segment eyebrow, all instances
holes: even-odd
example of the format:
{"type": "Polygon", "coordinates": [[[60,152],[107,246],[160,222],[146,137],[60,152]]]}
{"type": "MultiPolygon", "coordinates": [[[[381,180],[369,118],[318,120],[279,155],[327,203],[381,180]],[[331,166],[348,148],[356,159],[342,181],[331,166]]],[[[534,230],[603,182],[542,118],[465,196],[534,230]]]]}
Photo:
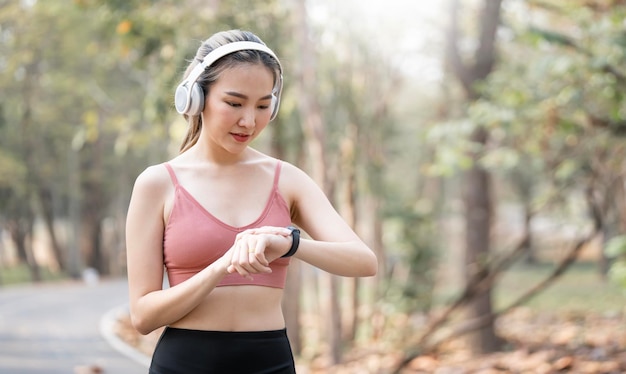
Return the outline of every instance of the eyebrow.
{"type": "MultiPolygon", "coordinates": [[[[243,99],[248,99],[248,96],[241,93],[232,91],[227,91],[229,92],[225,92],[225,94],[243,99]]],[[[261,100],[267,100],[272,98],[272,94],[269,94],[265,96],[261,98],[259,99],[261,100]]]]}

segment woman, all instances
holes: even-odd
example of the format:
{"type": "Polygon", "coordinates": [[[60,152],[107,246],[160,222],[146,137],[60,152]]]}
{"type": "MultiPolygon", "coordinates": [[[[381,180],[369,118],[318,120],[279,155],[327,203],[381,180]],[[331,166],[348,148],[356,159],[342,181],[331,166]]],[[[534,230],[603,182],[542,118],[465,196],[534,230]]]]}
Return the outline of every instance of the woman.
{"type": "Polygon", "coordinates": [[[277,114],[282,86],[282,68],[274,53],[253,33],[237,30],[219,32],[202,43],[176,91],[176,108],[189,121],[189,129],[179,155],[166,163],[149,167],[136,179],[128,212],[126,234],[131,319],[134,326],[140,333],[146,334],[162,326],[166,326],[153,355],[150,373],[295,373],[294,361],[287,337],[281,305],[287,267],[292,256],[333,274],[352,277],[373,276],[377,269],[377,258],[338,214],[315,183],[297,167],[264,154],[249,146],[277,114]],[[167,270],[170,287],[163,289],[163,267],[167,270]],[[299,230],[292,225],[302,228],[312,239],[299,239],[299,230]]]}

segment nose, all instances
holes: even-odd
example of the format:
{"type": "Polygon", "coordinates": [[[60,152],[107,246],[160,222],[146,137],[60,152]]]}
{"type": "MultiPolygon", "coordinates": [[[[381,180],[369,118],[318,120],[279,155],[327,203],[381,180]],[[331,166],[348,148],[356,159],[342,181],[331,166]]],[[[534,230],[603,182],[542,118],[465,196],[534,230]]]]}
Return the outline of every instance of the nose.
{"type": "Polygon", "coordinates": [[[254,110],[247,110],[243,112],[241,117],[238,122],[238,125],[243,127],[250,128],[254,127],[255,125],[255,115],[254,110]]]}

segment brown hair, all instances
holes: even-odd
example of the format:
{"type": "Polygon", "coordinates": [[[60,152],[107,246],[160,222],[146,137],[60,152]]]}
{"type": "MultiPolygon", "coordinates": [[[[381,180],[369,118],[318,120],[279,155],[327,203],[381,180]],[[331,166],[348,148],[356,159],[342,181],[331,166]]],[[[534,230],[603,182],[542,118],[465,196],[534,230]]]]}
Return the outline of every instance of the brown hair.
{"type": "MultiPolygon", "coordinates": [[[[260,51],[252,50],[242,50],[227,55],[221,58],[214,63],[201,74],[197,81],[206,97],[212,84],[216,82],[222,72],[227,69],[239,64],[256,64],[261,63],[270,69],[274,74],[274,82],[278,79],[280,72],[280,63],[268,54],[260,51]]],[[[265,45],[261,39],[254,34],[248,31],[236,30],[220,31],[213,35],[208,39],[202,42],[196,53],[195,57],[190,63],[185,72],[183,78],[184,79],[188,76],[195,66],[202,62],[205,56],[215,49],[226,44],[239,41],[247,41],[259,43],[265,45]]],[[[188,128],[187,133],[180,147],[180,153],[184,152],[197,143],[202,125],[202,117],[199,115],[195,116],[183,115],[188,123],[188,128]]]]}

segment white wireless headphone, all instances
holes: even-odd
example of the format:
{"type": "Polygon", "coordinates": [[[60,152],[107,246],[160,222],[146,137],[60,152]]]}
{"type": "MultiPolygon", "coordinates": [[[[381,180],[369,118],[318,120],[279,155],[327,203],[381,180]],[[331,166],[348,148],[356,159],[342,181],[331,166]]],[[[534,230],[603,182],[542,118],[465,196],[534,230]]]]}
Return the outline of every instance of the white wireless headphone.
{"type": "Polygon", "coordinates": [[[270,120],[274,119],[278,112],[283,82],[282,69],[280,62],[272,50],[260,43],[247,41],[240,41],[226,44],[215,49],[203,58],[202,62],[195,66],[186,79],[181,82],[176,89],[175,94],[175,106],[178,113],[193,116],[198,115],[202,112],[205,101],[203,91],[197,81],[204,71],[221,58],[227,55],[238,51],[247,50],[256,50],[264,52],[273,57],[278,63],[280,70],[272,91],[271,106],[271,115],[270,120]]]}

